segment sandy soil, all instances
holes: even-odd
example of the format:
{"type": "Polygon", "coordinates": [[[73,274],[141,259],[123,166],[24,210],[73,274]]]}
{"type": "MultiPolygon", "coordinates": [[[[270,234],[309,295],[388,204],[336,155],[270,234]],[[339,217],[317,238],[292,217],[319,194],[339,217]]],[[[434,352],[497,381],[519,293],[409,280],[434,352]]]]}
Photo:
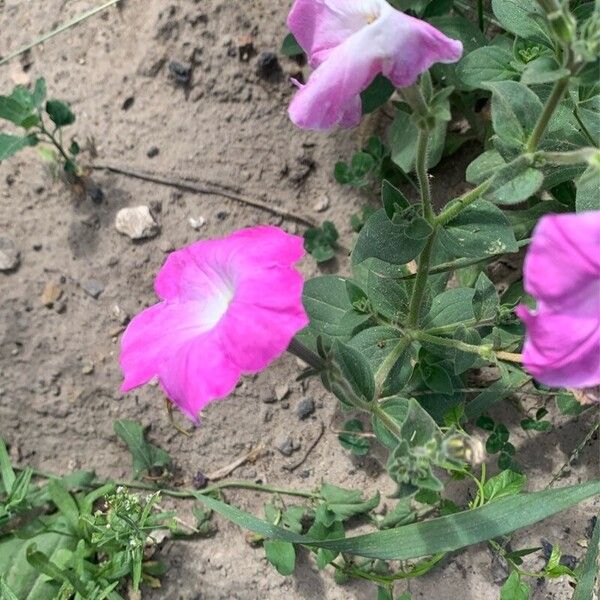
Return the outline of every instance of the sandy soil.
{"type": "MultiPolygon", "coordinates": [[[[232,397],[207,409],[202,426],[190,439],[178,433],[168,421],[160,391],[150,386],[126,396],[119,393],[118,342],[122,312],[131,314],[154,302],[153,278],[169,250],[199,239],[221,235],[243,226],[271,222],[294,232],[303,230],[297,223],[213,194],[195,195],[101,170],[92,174],[104,197],[77,194],[53,178],[32,149],[0,166],[0,234],[14,240],[21,252],[21,265],[14,273],[0,273],[0,434],[8,440],[15,460],[60,473],[82,467],[95,469],[101,477],[129,477],[129,457],[111,429],[115,419],[130,418],[151,426],[150,438],[170,452],[187,486],[198,471],[212,472],[262,443],[267,451],[255,464],[237,468],[234,476],[294,487],[313,487],[323,479],[342,486],[391,491],[374,462],[353,460],[340,446],[332,430],[342,422],[334,401],[313,381],[304,388],[295,381],[299,365],[289,356],[255,378],[247,378],[232,397]],[[162,228],[159,236],[137,244],[115,231],[114,218],[118,208],[149,204],[162,228]],[[304,454],[324,423],[325,433],[303,466],[291,474],[281,468],[304,454]],[[50,309],[39,298],[48,282],[58,285],[63,296],[50,309]],[[295,410],[304,397],[314,399],[317,408],[311,417],[300,421],[295,410]],[[276,448],[289,435],[301,448],[289,458],[276,448]],[[89,280],[99,281],[104,289],[96,300],[84,290],[89,280]],[[282,400],[267,404],[280,384],[288,384],[290,393],[282,400]],[[206,225],[196,232],[188,221],[204,217],[206,225]]],[[[6,93],[12,85],[45,75],[51,95],[71,101],[78,116],[72,133],[98,156],[93,162],[185,179],[212,189],[228,187],[243,196],[316,220],[331,219],[338,225],[347,246],[350,242],[349,216],[365,199],[335,184],[331,175],[335,161],[348,156],[368,134],[367,127],[326,136],[297,131],[286,118],[286,106],[292,92],[287,76],[300,70],[296,63],[280,56],[281,71],[264,80],[257,73],[257,56],[243,62],[238,55],[238,41],[251,36],[257,53],[279,50],[288,3],[199,0],[124,0],[121,9],[112,9],[36,49],[22,59],[0,67],[1,92],[6,93]],[[171,60],[191,66],[190,82],[183,86],[169,73],[171,60]],[[322,214],[313,209],[326,193],[331,207],[322,214]]],[[[372,586],[358,582],[340,588],[304,554],[294,577],[281,577],[266,563],[263,551],[246,544],[243,531],[221,520],[215,539],[167,543],[162,554],[170,567],[161,591],[146,593],[146,598],[183,599],[359,599],[375,597],[372,586]]],[[[410,584],[414,599],[483,600],[498,598],[499,580],[487,548],[480,546],[453,557],[428,576],[410,584]]],[[[530,476],[529,489],[541,489],[586,433],[588,424],[553,416],[558,427],[549,434],[523,435],[513,410],[502,411],[515,426],[520,458],[530,476]]],[[[90,0],[32,2],[0,0],[0,56],[94,5],[90,0]]],[[[577,543],[599,505],[596,500],[569,511],[515,537],[524,546],[538,545],[542,536],[579,558],[584,551],[577,543]]],[[[464,160],[456,159],[434,174],[440,199],[462,189],[464,160]]],[[[562,483],[573,483],[598,475],[597,438],[562,483]]],[[[534,598],[570,598],[570,587],[562,580],[536,586],[534,598]]],[[[227,492],[229,501],[258,513],[265,498],[251,492],[227,492]]],[[[301,267],[308,276],[318,271],[309,258],[301,267]]],[[[455,494],[465,500],[462,487],[455,494]]]]}

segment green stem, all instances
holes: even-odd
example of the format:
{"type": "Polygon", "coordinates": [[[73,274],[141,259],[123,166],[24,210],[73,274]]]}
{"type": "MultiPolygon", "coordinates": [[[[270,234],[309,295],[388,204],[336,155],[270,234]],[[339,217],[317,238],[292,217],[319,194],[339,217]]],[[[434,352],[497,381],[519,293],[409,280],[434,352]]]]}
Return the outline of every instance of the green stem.
{"type": "Polygon", "coordinates": [[[433,249],[436,237],[436,230],[435,228],[428,240],[421,254],[410,303],[407,325],[412,328],[416,327],[419,324],[421,309],[426,289],[433,249]]]}
{"type": "Polygon", "coordinates": [[[467,192],[455,200],[437,216],[436,221],[437,224],[442,226],[453,220],[455,218],[468,206],[480,198],[487,190],[490,187],[492,178],[489,178],[473,189],[467,192]]]}
{"type": "Polygon", "coordinates": [[[570,80],[570,74],[556,82],[539,118],[526,144],[526,151],[530,153],[535,152],[542,138],[555,111],[568,88],[570,80]]]}
{"type": "Polygon", "coordinates": [[[50,141],[56,148],[65,160],[66,161],[71,161],[71,158],[67,154],[64,149],[62,145],[51,132],[47,130],[40,115],[40,123],[39,127],[42,134],[48,137],[50,141]]]}
{"type": "Polygon", "coordinates": [[[411,339],[406,337],[401,339],[393,349],[386,357],[375,374],[375,382],[377,391],[376,395],[379,396],[384,384],[393,368],[400,357],[406,350],[410,343],[411,339]]]}
{"type": "MultiPolygon", "coordinates": [[[[483,262],[493,260],[494,256],[499,256],[507,253],[503,252],[495,255],[489,255],[485,257],[459,259],[442,263],[430,268],[429,273],[431,275],[456,270],[483,262]]],[[[518,241],[517,244],[519,248],[525,247],[531,242],[531,238],[525,238],[518,241]]],[[[416,278],[416,274],[409,274],[400,276],[393,278],[396,280],[407,280],[416,278]]]]}
{"type": "Polygon", "coordinates": [[[420,189],[420,194],[423,205],[423,217],[432,225],[435,219],[435,215],[432,204],[431,195],[431,187],[427,168],[428,162],[428,152],[430,131],[425,128],[419,130],[416,158],[416,171],[420,189]]]}
{"type": "Polygon", "coordinates": [[[481,32],[484,32],[485,28],[484,17],[484,13],[483,0],[478,0],[478,7],[477,5],[478,13],[478,22],[479,28],[481,32]]]}

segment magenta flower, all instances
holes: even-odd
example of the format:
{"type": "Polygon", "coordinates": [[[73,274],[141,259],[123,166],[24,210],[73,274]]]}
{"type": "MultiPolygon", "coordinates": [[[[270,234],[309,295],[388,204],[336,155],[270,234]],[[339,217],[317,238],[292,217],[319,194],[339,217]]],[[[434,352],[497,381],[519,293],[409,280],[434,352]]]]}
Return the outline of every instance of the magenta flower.
{"type": "Polygon", "coordinates": [[[600,211],[582,213],[546,216],[537,225],[525,262],[525,290],[537,300],[537,308],[533,312],[523,305],[516,308],[517,315],[526,323],[527,333],[524,350],[524,366],[534,378],[547,385],[555,387],[586,388],[600,384],[600,211]]]}
{"type": "Polygon", "coordinates": [[[121,390],[126,392],[157,377],[165,393],[188,417],[197,422],[199,412],[212,401],[227,396],[235,387],[241,374],[259,372],[285,351],[294,335],[309,322],[302,304],[303,277],[293,266],[304,254],[302,238],[290,235],[275,227],[264,226],[240,230],[224,238],[198,242],[171,254],[155,279],[155,291],[162,301],[141,312],[131,322],[122,336],[120,362],[125,377],[121,390]]]}
{"type": "Polygon", "coordinates": [[[384,0],[296,0],[288,18],[288,26],[298,42],[308,55],[310,63],[315,69],[306,85],[297,84],[300,89],[292,100],[289,110],[291,120],[298,126],[305,129],[326,130],[338,125],[353,127],[359,123],[361,116],[361,94],[379,73],[389,78],[396,87],[406,87],[412,85],[420,74],[436,62],[456,62],[462,55],[462,43],[449,38],[427,23],[399,12],[384,0]]]}

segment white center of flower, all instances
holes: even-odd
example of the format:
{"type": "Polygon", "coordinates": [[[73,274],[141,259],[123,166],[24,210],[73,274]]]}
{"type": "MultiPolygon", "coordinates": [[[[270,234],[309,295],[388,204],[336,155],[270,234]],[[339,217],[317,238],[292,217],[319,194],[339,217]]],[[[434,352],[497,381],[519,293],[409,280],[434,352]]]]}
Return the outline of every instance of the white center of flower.
{"type": "Polygon", "coordinates": [[[367,23],[367,24],[371,24],[377,20],[378,16],[376,15],[367,15],[366,19],[367,23]]]}
{"type": "Polygon", "coordinates": [[[204,325],[209,329],[216,325],[227,311],[230,303],[233,298],[234,294],[233,286],[229,285],[228,282],[222,280],[214,286],[213,294],[207,299],[202,311],[202,320],[204,325]]]}

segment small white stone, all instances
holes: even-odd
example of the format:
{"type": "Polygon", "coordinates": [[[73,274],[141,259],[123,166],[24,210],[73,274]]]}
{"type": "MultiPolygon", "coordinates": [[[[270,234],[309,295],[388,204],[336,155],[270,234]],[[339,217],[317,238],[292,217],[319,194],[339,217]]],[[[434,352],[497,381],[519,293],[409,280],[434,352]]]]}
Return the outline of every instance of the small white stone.
{"type": "Polygon", "coordinates": [[[282,400],[288,395],[289,391],[289,386],[286,384],[281,384],[283,385],[279,385],[275,386],[275,394],[278,401],[282,400]]]}
{"type": "Polygon", "coordinates": [[[124,208],[118,211],[115,221],[115,226],[118,232],[128,236],[134,240],[149,238],[153,237],[158,234],[159,230],[158,225],[150,213],[148,206],[142,205],[140,206],[124,208]]]}
{"type": "Polygon", "coordinates": [[[20,262],[20,253],[10,238],[0,237],[0,271],[10,271],[17,268],[20,262]]]}
{"type": "Polygon", "coordinates": [[[329,208],[330,204],[330,200],[328,196],[324,194],[317,202],[313,207],[316,212],[323,212],[327,210],[329,208]]]}
{"type": "Polygon", "coordinates": [[[206,219],[201,216],[197,219],[196,219],[192,217],[189,218],[188,221],[191,227],[195,230],[200,230],[206,223],[206,219]]]}

